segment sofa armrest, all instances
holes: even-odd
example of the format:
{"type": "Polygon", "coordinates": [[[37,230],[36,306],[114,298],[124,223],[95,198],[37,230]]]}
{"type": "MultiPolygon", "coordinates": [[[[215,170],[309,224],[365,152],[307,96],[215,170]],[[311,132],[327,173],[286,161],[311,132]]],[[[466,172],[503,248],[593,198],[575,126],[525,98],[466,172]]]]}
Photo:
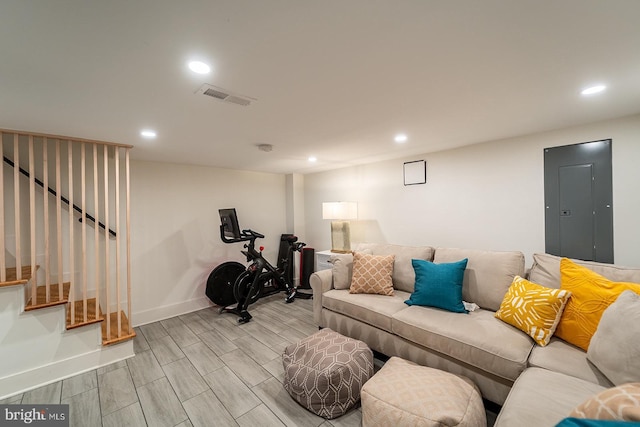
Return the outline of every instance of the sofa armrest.
{"type": "Polygon", "coordinates": [[[310,284],[313,290],[313,309],[314,321],[318,327],[322,327],[321,321],[322,315],[321,316],[322,308],[322,294],[332,289],[333,287],[333,279],[332,270],[328,269],[326,270],[321,270],[314,273],[310,276],[310,284]]]}

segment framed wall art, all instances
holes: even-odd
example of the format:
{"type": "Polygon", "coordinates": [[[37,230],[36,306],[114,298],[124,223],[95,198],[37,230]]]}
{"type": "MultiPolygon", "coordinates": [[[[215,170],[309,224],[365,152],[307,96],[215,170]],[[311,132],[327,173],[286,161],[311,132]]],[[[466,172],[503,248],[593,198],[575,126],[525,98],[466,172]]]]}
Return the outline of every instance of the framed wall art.
{"type": "Polygon", "coordinates": [[[404,178],[404,185],[406,186],[411,185],[426,184],[426,160],[417,160],[415,161],[405,162],[403,166],[404,178]]]}

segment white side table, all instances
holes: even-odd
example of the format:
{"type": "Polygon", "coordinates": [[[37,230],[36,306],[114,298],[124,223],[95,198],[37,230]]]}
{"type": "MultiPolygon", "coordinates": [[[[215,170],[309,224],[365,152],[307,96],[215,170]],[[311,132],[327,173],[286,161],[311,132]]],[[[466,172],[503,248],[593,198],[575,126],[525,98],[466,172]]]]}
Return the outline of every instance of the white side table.
{"type": "Polygon", "coordinates": [[[316,271],[318,271],[332,268],[332,264],[328,261],[333,253],[329,250],[323,250],[325,251],[320,251],[316,252],[316,271]]]}

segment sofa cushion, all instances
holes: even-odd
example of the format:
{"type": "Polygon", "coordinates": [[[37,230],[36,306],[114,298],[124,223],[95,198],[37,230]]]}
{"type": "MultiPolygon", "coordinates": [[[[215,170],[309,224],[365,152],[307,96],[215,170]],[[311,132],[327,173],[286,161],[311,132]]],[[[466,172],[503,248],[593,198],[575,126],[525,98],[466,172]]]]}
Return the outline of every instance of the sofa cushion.
{"type": "Polygon", "coordinates": [[[411,261],[413,259],[420,259],[429,261],[433,261],[434,248],[428,246],[418,247],[388,244],[368,243],[358,243],[355,248],[356,251],[363,251],[368,250],[375,255],[388,255],[393,254],[395,257],[393,272],[393,282],[395,289],[413,293],[414,288],[415,276],[411,261]]]}
{"type": "Polygon", "coordinates": [[[541,346],[547,345],[556,328],[568,299],[572,296],[570,292],[558,289],[553,289],[536,284],[516,276],[495,316],[499,319],[521,330],[530,336],[541,346]]]}
{"type": "Polygon", "coordinates": [[[379,256],[366,254],[357,252],[353,253],[353,273],[350,288],[350,293],[358,293],[388,295],[393,295],[392,270],[393,272],[394,255],[379,256]]]}
{"type": "Polygon", "coordinates": [[[528,361],[529,367],[537,367],[561,373],[587,381],[598,384],[604,387],[611,387],[613,385],[600,370],[587,360],[587,353],[577,347],[570,344],[556,337],[552,337],[548,345],[544,347],[534,346],[528,361]]]}
{"type": "Polygon", "coordinates": [[[419,260],[413,259],[412,263],[416,276],[415,290],[410,297],[405,303],[408,305],[415,305],[435,307],[458,313],[466,313],[462,298],[462,286],[465,268],[467,263],[467,259],[462,260],[454,263],[448,263],[436,264],[429,261],[419,260]]]}
{"type": "Polygon", "coordinates": [[[480,307],[494,311],[498,310],[505,295],[515,276],[524,276],[524,256],[522,252],[507,252],[472,250],[449,248],[437,248],[434,257],[434,262],[439,263],[455,262],[461,259],[468,258],[463,285],[463,300],[478,304],[480,307]]]}
{"type": "MultiPolygon", "coordinates": [[[[528,279],[543,286],[554,288],[560,288],[560,261],[562,257],[547,254],[535,253],[533,257],[534,262],[530,271],[528,279]]],[[[629,282],[640,283],[640,269],[588,261],[575,260],[571,259],[574,263],[586,267],[610,280],[620,282],[629,282]]]]}
{"type": "Polygon", "coordinates": [[[602,391],[596,395],[591,397],[573,409],[569,416],[573,417],[603,420],[628,421],[640,422],[640,383],[630,383],[602,391]]]}
{"type": "Polygon", "coordinates": [[[579,347],[586,351],[592,336],[595,332],[603,312],[625,290],[630,289],[640,294],[640,284],[625,282],[614,282],[592,271],[588,268],[577,264],[564,257],[560,262],[561,280],[561,289],[570,291],[573,295],[567,303],[563,314],[555,333],[558,337],[579,347]]]}
{"type": "Polygon", "coordinates": [[[604,387],[560,373],[538,368],[528,368],[516,380],[496,420],[494,427],[530,427],[553,426],[568,416],[572,409],[591,396],[604,390],[604,387]]]}
{"type": "Polygon", "coordinates": [[[493,312],[479,309],[464,315],[429,307],[411,306],[392,315],[392,332],[410,341],[508,380],[515,380],[526,367],[528,357],[533,346],[533,342],[526,334],[495,318],[493,312]]]}
{"type": "Polygon", "coordinates": [[[607,376],[615,385],[632,382],[640,382],[640,336],[640,295],[630,291],[625,291],[604,311],[597,329],[590,343],[587,353],[587,358],[607,376]]]}
{"type": "Polygon", "coordinates": [[[396,290],[393,296],[387,296],[371,294],[352,294],[347,290],[337,290],[333,289],[323,294],[322,299],[322,303],[323,307],[353,318],[389,332],[392,332],[391,321],[391,317],[394,313],[408,308],[404,302],[411,295],[406,292],[396,290]]]}

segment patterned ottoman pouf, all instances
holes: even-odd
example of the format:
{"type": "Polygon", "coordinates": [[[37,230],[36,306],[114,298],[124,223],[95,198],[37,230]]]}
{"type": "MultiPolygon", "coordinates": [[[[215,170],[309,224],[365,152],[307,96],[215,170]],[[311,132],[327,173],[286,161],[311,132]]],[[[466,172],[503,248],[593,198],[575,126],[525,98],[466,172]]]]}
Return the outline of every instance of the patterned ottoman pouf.
{"type": "Polygon", "coordinates": [[[298,342],[287,347],[283,355],[284,375],[284,387],[297,402],[319,416],[329,419],[342,415],[355,405],[360,398],[360,391],[363,385],[374,374],[372,352],[365,343],[339,334],[330,329],[325,328],[298,342]]]}
{"type": "Polygon", "coordinates": [[[393,356],[385,364],[362,389],[362,426],[392,426],[396,427],[411,426],[463,426],[486,427],[486,415],[481,396],[475,385],[468,379],[443,371],[418,365],[393,356]]]}

